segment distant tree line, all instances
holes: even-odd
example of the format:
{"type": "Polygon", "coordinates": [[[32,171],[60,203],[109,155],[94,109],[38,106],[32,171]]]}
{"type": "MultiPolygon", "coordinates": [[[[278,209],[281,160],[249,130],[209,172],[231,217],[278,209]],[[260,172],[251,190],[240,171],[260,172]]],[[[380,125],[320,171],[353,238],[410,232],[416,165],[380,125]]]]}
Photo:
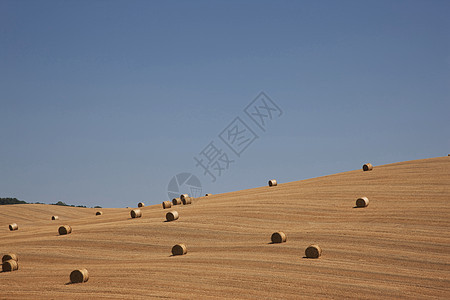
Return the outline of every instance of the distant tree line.
{"type": "MultiPolygon", "coordinates": [[[[22,204],[29,204],[29,203],[25,201],[19,200],[16,198],[0,198],[0,205],[22,204]]],[[[72,207],[79,207],[86,208],[86,206],[80,205],[76,206],[67,204],[61,201],[56,202],[58,203],[52,203],[51,205],[67,206],[72,207]]],[[[95,208],[101,208],[101,206],[95,206],[95,208]]],[[[35,204],[44,204],[42,203],[36,202],[35,204]]]]}
{"type": "Polygon", "coordinates": [[[80,205],[76,206],[74,205],[70,205],[65,203],[61,201],[56,202],[58,203],[52,203],[51,205],[67,206],[74,207],[79,207],[86,208],[86,206],[80,205]]]}
{"type": "Polygon", "coordinates": [[[0,198],[0,205],[18,204],[27,204],[27,202],[20,200],[19,200],[16,198],[0,198]]]}

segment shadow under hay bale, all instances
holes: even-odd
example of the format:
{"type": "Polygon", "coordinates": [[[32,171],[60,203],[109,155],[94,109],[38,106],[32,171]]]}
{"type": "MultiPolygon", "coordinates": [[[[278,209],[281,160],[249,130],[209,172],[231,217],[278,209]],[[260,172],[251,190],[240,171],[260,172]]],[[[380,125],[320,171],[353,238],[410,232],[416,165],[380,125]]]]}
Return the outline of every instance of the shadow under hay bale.
{"type": "Polygon", "coordinates": [[[287,241],[287,237],[285,233],[283,232],[276,232],[272,234],[271,239],[272,243],[282,243],[287,241]]]}
{"type": "Polygon", "coordinates": [[[163,209],[171,208],[172,206],[172,202],[170,201],[165,201],[163,202],[162,203],[163,209]]]}
{"type": "Polygon", "coordinates": [[[131,210],[130,214],[131,216],[131,218],[138,218],[142,217],[142,213],[140,209],[133,209],[135,210],[131,210]]]}
{"type": "Polygon", "coordinates": [[[138,205],[139,208],[142,207],[146,206],[145,205],[143,202],[139,202],[138,205]]]}
{"type": "Polygon", "coordinates": [[[12,253],[8,253],[8,254],[3,255],[2,259],[2,263],[3,262],[10,260],[13,260],[18,261],[18,259],[17,255],[12,253]]]}
{"type": "Polygon", "coordinates": [[[182,204],[182,200],[179,198],[173,198],[172,203],[175,207],[175,205],[180,205],[182,204]]]}
{"type": "Polygon", "coordinates": [[[103,212],[102,211],[98,211],[97,210],[96,215],[103,215],[103,212]]]}
{"type": "Polygon", "coordinates": [[[18,225],[15,223],[9,225],[9,230],[12,231],[18,230],[18,225]]]}
{"type": "Polygon", "coordinates": [[[277,181],[274,179],[268,181],[268,184],[271,188],[273,186],[277,186],[277,181]]]}
{"type": "Polygon", "coordinates": [[[17,261],[15,260],[9,260],[2,262],[2,271],[5,272],[10,272],[15,271],[19,269],[19,265],[17,261]]]}
{"type": "Polygon", "coordinates": [[[373,170],[373,165],[371,163],[367,163],[363,165],[363,171],[369,171],[373,170]]]}
{"type": "Polygon", "coordinates": [[[75,270],[71,272],[70,277],[70,282],[73,283],[83,283],[88,281],[89,279],[89,275],[87,269],[78,269],[80,270],[75,270]]]}
{"type": "Polygon", "coordinates": [[[60,235],[64,235],[69,234],[73,231],[72,230],[71,226],[67,225],[62,225],[64,226],[60,226],[58,230],[59,234],[60,235]]]}
{"type": "Polygon", "coordinates": [[[166,220],[169,222],[176,220],[179,218],[179,215],[177,211],[171,211],[173,212],[168,212],[166,215],[166,220]]]}
{"type": "Polygon", "coordinates": [[[183,205],[187,205],[192,204],[192,199],[194,198],[190,197],[185,197],[182,201],[183,205]]]}
{"type": "Polygon", "coordinates": [[[369,204],[369,199],[366,197],[361,197],[356,200],[356,208],[360,208],[367,207],[369,204]]]}
{"type": "Polygon", "coordinates": [[[320,246],[316,244],[313,244],[309,246],[305,249],[305,257],[307,258],[311,258],[315,259],[319,258],[322,254],[322,250],[320,246]]]}
{"type": "Polygon", "coordinates": [[[50,219],[55,220],[59,220],[59,217],[57,216],[52,216],[52,218],[50,219]]]}
{"type": "Polygon", "coordinates": [[[183,255],[187,254],[187,248],[185,244],[177,244],[172,247],[172,251],[171,251],[173,256],[179,255],[183,255]]]}

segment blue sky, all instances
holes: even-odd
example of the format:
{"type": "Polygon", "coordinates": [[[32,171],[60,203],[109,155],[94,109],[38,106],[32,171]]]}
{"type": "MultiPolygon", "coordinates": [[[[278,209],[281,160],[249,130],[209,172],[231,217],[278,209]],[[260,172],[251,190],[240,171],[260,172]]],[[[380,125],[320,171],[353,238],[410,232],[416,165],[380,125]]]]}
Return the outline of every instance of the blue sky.
{"type": "Polygon", "coordinates": [[[269,179],[287,182],[357,169],[366,161],[377,165],[450,154],[450,1],[8,1],[0,1],[0,197],[15,197],[30,202],[53,203],[59,201],[77,205],[116,207],[132,206],[141,201],[154,205],[168,199],[168,184],[172,177],[183,172],[191,173],[201,181],[202,193],[221,193],[266,185],[269,179]],[[238,157],[217,137],[237,116],[259,137],[238,157]],[[193,161],[212,140],[233,162],[213,183],[193,161]],[[263,90],[284,113],[268,122],[264,132],[244,113],[244,109],[263,90]]]}

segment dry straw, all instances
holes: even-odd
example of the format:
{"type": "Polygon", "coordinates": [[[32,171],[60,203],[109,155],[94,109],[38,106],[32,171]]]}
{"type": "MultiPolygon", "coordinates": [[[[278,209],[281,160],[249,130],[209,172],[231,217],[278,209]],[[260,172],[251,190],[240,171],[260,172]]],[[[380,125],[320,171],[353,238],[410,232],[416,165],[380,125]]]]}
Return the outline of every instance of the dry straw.
{"type": "Polygon", "coordinates": [[[62,235],[70,234],[72,232],[72,228],[68,225],[62,225],[64,226],[60,226],[58,230],[59,234],[62,235]]]}
{"type": "Polygon", "coordinates": [[[185,244],[177,244],[172,247],[172,253],[174,256],[177,255],[185,255],[187,253],[187,249],[185,244]]]}
{"type": "Polygon", "coordinates": [[[9,226],[10,231],[18,230],[18,225],[15,223],[11,224],[9,226]]]}
{"type": "Polygon", "coordinates": [[[89,275],[87,270],[85,269],[81,269],[77,270],[71,271],[70,278],[71,283],[83,283],[88,281],[89,279],[89,275]]]}
{"type": "Polygon", "coordinates": [[[18,261],[18,259],[17,255],[12,253],[8,253],[8,254],[3,255],[2,259],[2,263],[3,262],[10,260],[13,260],[18,261]]]}
{"type": "Polygon", "coordinates": [[[183,204],[184,205],[192,204],[192,199],[194,198],[190,197],[186,197],[182,200],[183,204]]]}
{"type": "Polygon", "coordinates": [[[367,207],[369,204],[369,199],[366,197],[361,197],[356,200],[356,207],[367,207]]]}
{"type": "Polygon", "coordinates": [[[311,244],[313,245],[308,246],[305,251],[305,256],[308,258],[318,258],[321,256],[322,252],[322,250],[320,246],[316,244],[311,244]]]}
{"type": "Polygon", "coordinates": [[[271,188],[273,186],[277,186],[277,181],[274,179],[268,181],[268,184],[271,188]]]}
{"type": "Polygon", "coordinates": [[[373,170],[373,165],[371,163],[367,163],[363,165],[363,171],[368,171],[373,170]]]}
{"type": "Polygon", "coordinates": [[[52,218],[50,219],[55,220],[59,220],[59,217],[57,216],[52,216],[52,218]]]}
{"type": "Polygon", "coordinates": [[[170,201],[165,201],[163,202],[162,203],[163,209],[171,208],[172,204],[172,202],[170,201]]]}
{"type": "Polygon", "coordinates": [[[102,211],[98,211],[97,210],[96,215],[102,215],[104,213],[102,211]]]}
{"type": "Polygon", "coordinates": [[[170,222],[171,221],[177,220],[179,217],[179,215],[177,211],[171,211],[173,212],[168,212],[166,215],[166,220],[170,222]]]}
{"type": "Polygon", "coordinates": [[[139,202],[138,205],[138,207],[143,207],[146,205],[142,202],[139,202]]]}
{"type": "Polygon", "coordinates": [[[132,218],[138,218],[142,217],[142,213],[140,209],[134,209],[133,211],[132,209],[130,213],[132,218]]]}
{"type": "Polygon", "coordinates": [[[180,194],[180,198],[182,201],[185,197],[186,198],[190,196],[187,194],[182,194],[181,196],[180,194]]]}
{"type": "Polygon", "coordinates": [[[9,272],[14,271],[19,269],[19,266],[17,261],[15,260],[9,260],[2,262],[2,268],[3,272],[9,272]]]}
{"type": "Polygon", "coordinates": [[[286,242],[287,238],[285,233],[283,232],[276,232],[272,234],[271,239],[272,243],[281,243],[286,242]]]}
{"type": "Polygon", "coordinates": [[[180,198],[175,198],[172,200],[172,204],[175,205],[181,205],[182,201],[180,198]]]}

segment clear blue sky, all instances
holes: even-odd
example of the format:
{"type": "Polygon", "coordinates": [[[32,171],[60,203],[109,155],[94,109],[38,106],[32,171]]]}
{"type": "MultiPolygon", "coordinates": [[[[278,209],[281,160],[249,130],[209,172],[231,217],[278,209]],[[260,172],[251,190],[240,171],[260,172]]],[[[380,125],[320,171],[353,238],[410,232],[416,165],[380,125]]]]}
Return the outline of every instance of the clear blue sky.
{"type": "Polygon", "coordinates": [[[450,1],[114,1],[3,1],[0,6],[0,197],[15,197],[30,202],[53,203],[59,201],[77,205],[113,207],[135,206],[140,200],[153,205],[167,199],[168,183],[174,175],[184,172],[193,173],[201,182],[203,193],[220,193],[266,185],[268,179],[276,178],[280,182],[293,181],[361,168],[364,162],[379,164],[447,155],[450,150],[450,1]],[[194,159],[212,140],[235,161],[213,183],[196,165],[194,159]],[[217,137],[236,117],[240,117],[258,137],[238,158],[217,137]],[[261,91],[265,92],[284,113],[268,122],[265,133],[247,118],[243,110],[261,91]]]}

